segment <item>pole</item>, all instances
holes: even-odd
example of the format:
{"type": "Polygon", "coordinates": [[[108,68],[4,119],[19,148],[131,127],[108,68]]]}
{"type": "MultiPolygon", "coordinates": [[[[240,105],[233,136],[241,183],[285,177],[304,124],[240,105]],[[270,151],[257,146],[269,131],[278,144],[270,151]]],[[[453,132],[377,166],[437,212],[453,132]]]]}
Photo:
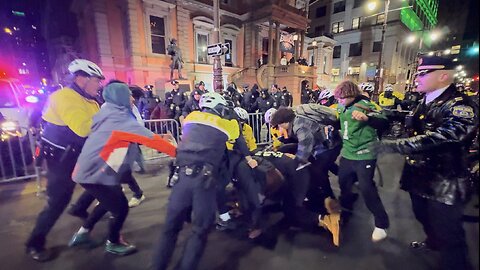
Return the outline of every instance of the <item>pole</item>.
{"type": "MultiPolygon", "coordinates": [[[[213,71],[213,77],[214,91],[216,92],[220,92],[220,94],[223,90],[223,84],[222,65],[220,56],[214,56],[213,71]]],[[[220,29],[219,6],[219,0],[214,0],[213,2],[214,16],[214,24],[213,39],[213,43],[219,43],[220,41],[220,29]]]]}
{"type": "Polygon", "coordinates": [[[381,45],[377,67],[378,67],[377,71],[376,82],[374,90],[372,97],[372,100],[376,102],[378,101],[378,97],[381,89],[383,89],[383,66],[382,59],[384,48],[385,38],[385,34],[387,26],[388,14],[389,10],[390,0],[386,0],[385,4],[384,19],[382,26],[381,45]]]}

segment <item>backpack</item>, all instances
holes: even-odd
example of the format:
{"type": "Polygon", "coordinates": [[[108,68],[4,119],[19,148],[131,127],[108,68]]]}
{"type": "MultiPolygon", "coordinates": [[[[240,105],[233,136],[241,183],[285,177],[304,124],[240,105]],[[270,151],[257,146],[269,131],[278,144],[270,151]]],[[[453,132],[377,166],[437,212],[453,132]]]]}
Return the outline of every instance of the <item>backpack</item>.
{"type": "Polygon", "coordinates": [[[318,104],[302,104],[294,107],[294,109],[296,116],[308,119],[322,125],[334,125],[338,124],[337,114],[335,110],[329,107],[318,104]]]}

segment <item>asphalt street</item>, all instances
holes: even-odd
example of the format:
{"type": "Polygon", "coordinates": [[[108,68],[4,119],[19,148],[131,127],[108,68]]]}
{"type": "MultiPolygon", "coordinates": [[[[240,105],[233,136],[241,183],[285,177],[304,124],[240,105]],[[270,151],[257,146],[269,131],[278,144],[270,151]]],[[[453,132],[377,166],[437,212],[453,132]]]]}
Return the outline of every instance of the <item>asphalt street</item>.
{"type": "MultiPolygon", "coordinates": [[[[261,237],[254,241],[247,238],[244,230],[229,233],[213,230],[209,237],[206,250],[199,266],[203,270],[248,270],[252,269],[271,270],[316,270],[321,269],[395,270],[438,269],[437,263],[439,254],[432,251],[419,251],[411,250],[408,245],[412,241],[425,239],[420,224],[414,219],[408,194],[398,188],[398,182],[403,164],[401,155],[388,155],[380,158],[376,178],[378,183],[382,183],[380,194],[390,218],[391,224],[387,239],[379,243],[372,243],[370,239],[373,228],[373,219],[366,208],[361,198],[355,203],[355,213],[342,232],[342,242],[339,248],[333,246],[330,235],[321,229],[308,231],[282,226],[280,213],[272,214],[269,221],[272,227],[261,237]]],[[[151,259],[153,246],[157,241],[164,222],[169,191],[165,186],[167,171],[165,159],[148,163],[147,173],[136,177],[147,198],[139,207],[132,208],[124,226],[123,233],[126,240],[135,244],[139,251],[131,256],[119,257],[105,253],[102,246],[92,250],[68,248],[67,244],[72,235],[81,225],[80,219],[64,214],[59,220],[48,237],[47,246],[53,249],[58,256],[55,260],[44,263],[38,263],[30,259],[24,252],[24,243],[35,222],[36,217],[45,204],[45,196],[36,196],[36,187],[34,181],[0,184],[0,270],[78,270],[148,269],[151,259]]],[[[479,269],[479,232],[478,221],[469,221],[464,223],[467,236],[471,261],[475,269],[479,269]]],[[[173,260],[177,262],[191,227],[187,224],[180,236],[173,260]]],[[[103,219],[93,231],[93,237],[101,240],[107,233],[107,219],[103,219]]],[[[478,217],[480,211],[472,205],[478,204],[478,198],[474,198],[465,211],[467,215],[478,217]]],[[[339,192],[336,177],[331,177],[335,193],[339,192]]],[[[74,196],[75,200],[80,194],[82,189],[78,186],[74,196]]],[[[131,193],[126,186],[127,197],[131,198],[131,193]]]]}

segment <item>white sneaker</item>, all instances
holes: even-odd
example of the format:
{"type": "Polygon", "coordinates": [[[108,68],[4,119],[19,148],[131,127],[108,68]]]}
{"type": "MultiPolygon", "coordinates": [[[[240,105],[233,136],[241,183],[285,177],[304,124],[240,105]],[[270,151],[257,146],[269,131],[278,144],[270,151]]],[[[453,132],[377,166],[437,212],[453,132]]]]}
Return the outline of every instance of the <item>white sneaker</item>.
{"type": "Polygon", "coordinates": [[[377,242],[382,240],[386,238],[387,237],[387,233],[385,229],[383,229],[375,227],[375,228],[372,234],[372,240],[373,242],[377,242]]]}
{"type": "Polygon", "coordinates": [[[132,197],[128,203],[129,208],[130,207],[134,207],[140,205],[140,203],[146,199],[146,198],[143,194],[142,197],[138,199],[139,198],[133,197],[132,197]]]}

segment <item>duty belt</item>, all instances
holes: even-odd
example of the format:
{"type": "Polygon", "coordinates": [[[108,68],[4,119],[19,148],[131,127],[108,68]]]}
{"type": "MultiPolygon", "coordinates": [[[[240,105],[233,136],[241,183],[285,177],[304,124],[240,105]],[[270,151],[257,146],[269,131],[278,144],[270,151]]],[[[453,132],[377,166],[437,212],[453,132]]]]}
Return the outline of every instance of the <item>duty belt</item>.
{"type": "Polygon", "coordinates": [[[211,187],[214,182],[214,175],[213,177],[214,172],[213,171],[214,167],[209,164],[205,163],[203,164],[189,165],[179,166],[178,168],[178,172],[181,173],[185,173],[186,176],[197,177],[195,176],[200,176],[203,178],[200,180],[204,181],[204,188],[206,189],[211,187]]]}

